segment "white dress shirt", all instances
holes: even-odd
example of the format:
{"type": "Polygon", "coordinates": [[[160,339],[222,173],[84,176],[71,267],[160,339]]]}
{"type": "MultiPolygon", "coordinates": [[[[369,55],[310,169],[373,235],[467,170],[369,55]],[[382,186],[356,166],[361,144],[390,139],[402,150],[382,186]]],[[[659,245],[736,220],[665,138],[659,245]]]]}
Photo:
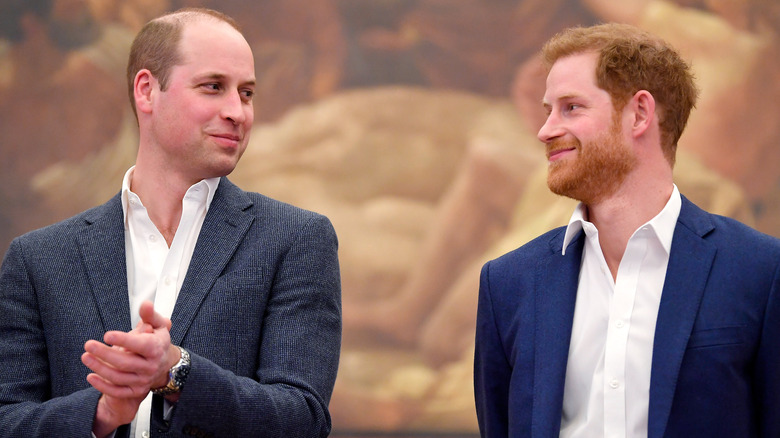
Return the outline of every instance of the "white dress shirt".
{"type": "Polygon", "coordinates": [[[579,279],[564,390],[561,437],[569,438],[588,437],[647,437],[649,394],[654,333],[674,230],[681,208],[681,196],[675,185],[672,194],[663,210],[651,220],[637,229],[629,240],[614,281],[601,250],[596,227],[585,219],[586,207],[580,204],[574,212],[567,228],[562,250],[564,254],[567,246],[580,230],[584,230],[586,236],[579,279]]]}
{"type": "MultiPolygon", "coordinates": [[[[188,189],[182,201],[182,215],[170,247],[151,220],[146,209],[138,196],[130,190],[134,166],[126,172],[123,182],[121,196],[125,222],[125,245],[130,309],[132,326],[136,327],[140,320],[139,311],[141,303],[145,300],[153,301],[156,312],[170,319],[179,292],[187,272],[194,249],[208,209],[219,184],[219,178],[205,179],[195,184],[188,189]]],[[[146,438],[149,434],[152,394],[150,392],[140,406],[136,417],[131,426],[131,437],[146,438]]],[[[166,413],[170,413],[170,406],[166,403],[166,413]]]]}

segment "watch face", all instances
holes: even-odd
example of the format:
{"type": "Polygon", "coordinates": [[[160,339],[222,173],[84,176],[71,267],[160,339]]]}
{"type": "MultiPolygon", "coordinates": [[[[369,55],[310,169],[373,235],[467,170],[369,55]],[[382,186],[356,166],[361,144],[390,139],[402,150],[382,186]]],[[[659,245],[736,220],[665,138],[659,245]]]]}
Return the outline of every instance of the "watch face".
{"type": "Polygon", "coordinates": [[[159,388],[152,389],[152,393],[164,396],[172,394],[180,391],[185,382],[190,370],[190,356],[188,352],[179,346],[181,354],[179,361],[169,370],[169,380],[166,386],[159,388]]]}
{"type": "Polygon", "coordinates": [[[190,369],[190,357],[189,353],[185,350],[179,346],[181,353],[181,357],[179,361],[171,370],[171,382],[174,382],[178,391],[184,383],[189,373],[190,369]]]}

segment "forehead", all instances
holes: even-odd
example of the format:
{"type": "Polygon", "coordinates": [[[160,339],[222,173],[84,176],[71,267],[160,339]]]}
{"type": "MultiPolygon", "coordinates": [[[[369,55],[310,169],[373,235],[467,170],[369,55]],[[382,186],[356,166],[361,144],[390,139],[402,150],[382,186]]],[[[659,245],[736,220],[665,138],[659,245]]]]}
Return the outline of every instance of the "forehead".
{"type": "Polygon", "coordinates": [[[245,80],[254,79],[254,60],[250,46],[239,32],[227,23],[209,18],[205,18],[186,23],[183,27],[179,47],[181,58],[180,66],[198,70],[215,70],[222,74],[229,74],[238,76],[245,80]]]}
{"type": "Polygon", "coordinates": [[[546,91],[544,97],[544,103],[549,104],[556,100],[567,97],[574,97],[579,96],[584,97],[600,95],[609,95],[606,91],[598,87],[596,79],[596,69],[598,61],[598,55],[593,52],[586,52],[566,56],[559,59],[554,63],[549,72],[546,83],[546,91]]]}

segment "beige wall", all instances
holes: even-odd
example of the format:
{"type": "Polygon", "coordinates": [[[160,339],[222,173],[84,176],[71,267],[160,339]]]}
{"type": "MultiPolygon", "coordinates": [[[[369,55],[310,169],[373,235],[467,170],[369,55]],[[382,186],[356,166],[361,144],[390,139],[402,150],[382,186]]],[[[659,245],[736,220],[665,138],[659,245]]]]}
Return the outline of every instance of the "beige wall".
{"type": "Polygon", "coordinates": [[[127,101],[123,72],[130,41],[143,22],[162,11],[184,5],[215,6],[239,19],[255,54],[259,89],[255,100],[256,124],[249,149],[231,178],[241,186],[329,215],[339,233],[343,283],[345,332],[341,368],[331,407],[336,431],[377,430],[398,432],[431,431],[475,432],[476,425],[470,381],[478,271],[482,263],[567,220],[574,204],[546,192],[541,146],[534,136],[544,114],[538,104],[544,85],[533,56],[545,39],[566,26],[612,20],[629,22],[656,32],[677,46],[693,64],[703,95],[681,140],[675,179],[682,192],[705,208],[742,220],[769,234],[780,236],[780,80],[777,6],[771,1],[627,1],[617,10],[613,2],[590,0],[276,0],[256,1],[54,0],[52,16],[21,15],[3,24],[7,38],[0,41],[0,243],[5,249],[12,237],[103,202],[118,191],[123,173],[133,162],[136,143],[135,123],[127,101]]]}

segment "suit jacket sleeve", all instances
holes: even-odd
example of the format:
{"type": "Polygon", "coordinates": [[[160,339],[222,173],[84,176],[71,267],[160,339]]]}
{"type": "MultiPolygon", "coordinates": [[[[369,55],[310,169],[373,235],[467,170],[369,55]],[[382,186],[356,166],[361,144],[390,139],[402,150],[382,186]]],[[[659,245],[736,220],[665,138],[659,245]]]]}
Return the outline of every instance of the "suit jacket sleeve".
{"type": "Polygon", "coordinates": [[[486,437],[508,437],[509,390],[512,370],[505,353],[498,329],[490,285],[490,270],[491,264],[487,263],[483,266],[480,279],[475,350],[474,379],[476,408],[481,436],[486,437]]]}
{"type": "MultiPolygon", "coordinates": [[[[67,374],[67,369],[50,369],[43,324],[39,314],[35,288],[28,271],[22,246],[17,239],[12,244],[4,259],[0,273],[0,436],[37,437],[57,436],[62,437],[90,437],[93,418],[100,393],[92,388],[83,389],[58,397],[52,395],[59,390],[52,383],[51,373],[67,374]]],[[[87,386],[84,381],[82,387],[87,386]]]]}
{"type": "Polygon", "coordinates": [[[775,437],[780,436],[780,262],[778,264],[772,283],[766,310],[757,358],[755,389],[758,394],[758,400],[756,404],[760,411],[760,435],[766,437],[775,437]]]}
{"type": "MultiPolygon", "coordinates": [[[[163,422],[159,410],[153,409],[153,428],[203,436],[306,437],[328,436],[331,426],[328,405],[337,373],[341,334],[341,316],[340,279],[337,252],[337,239],[330,221],[322,215],[310,215],[285,244],[281,237],[274,243],[254,242],[253,245],[273,246],[280,245],[277,260],[264,270],[265,280],[252,277],[254,270],[245,266],[222,277],[224,289],[247,289],[254,294],[265,296],[264,309],[260,311],[261,333],[259,344],[256,356],[251,358],[254,375],[245,375],[219,363],[219,355],[200,353],[198,340],[186,335],[181,345],[187,348],[191,345],[192,368],[169,423],[163,422]],[[265,289],[257,283],[270,283],[268,291],[252,289],[265,289]]],[[[253,338],[249,328],[241,332],[242,322],[238,320],[231,323],[239,327],[238,337],[253,338]]],[[[203,325],[213,331],[221,329],[212,320],[203,325]]],[[[211,311],[211,318],[231,318],[211,311]]],[[[213,290],[207,299],[220,295],[213,290]]],[[[248,364],[240,363],[235,368],[240,369],[248,364]]],[[[197,333],[199,329],[191,327],[190,332],[197,333]]]]}

